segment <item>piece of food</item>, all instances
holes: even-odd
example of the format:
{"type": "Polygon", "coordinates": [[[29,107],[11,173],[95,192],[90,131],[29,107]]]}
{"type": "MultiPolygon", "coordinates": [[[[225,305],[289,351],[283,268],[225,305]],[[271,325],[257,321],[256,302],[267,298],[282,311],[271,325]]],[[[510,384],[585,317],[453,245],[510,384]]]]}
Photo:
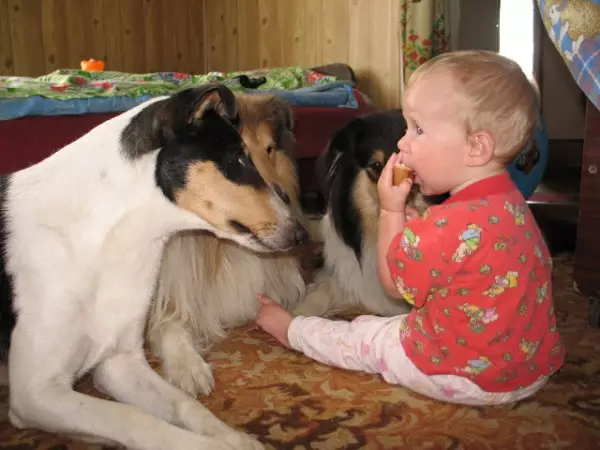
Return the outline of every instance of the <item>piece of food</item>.
{"type": "Polygon", "coordinates": [[[105,65],[104,61],[100,60],[90,59],[88,60],[82,60],[80,64],[81,68],[83,71],[92,72],[100,72],[104,71],[105,65]]]}
{"type": "Polygon", "coordinates": [[[402,164],[394,166],[393,171],[393,185],[397,185],[401,184],[404,179],[409,178],[413,178],[414,174],[413,170],[402,164]]]}

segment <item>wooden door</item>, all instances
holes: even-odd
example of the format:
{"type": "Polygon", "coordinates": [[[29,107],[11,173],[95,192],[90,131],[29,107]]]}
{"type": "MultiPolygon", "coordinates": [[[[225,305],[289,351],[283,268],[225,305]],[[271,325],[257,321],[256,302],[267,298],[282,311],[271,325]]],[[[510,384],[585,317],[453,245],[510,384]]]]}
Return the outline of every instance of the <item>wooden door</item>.
{"type": "Polygon", "coordinates": [[[600,328],[600,112],[589,100],[587,103],[582,166],[582,175],[580,187],[579,214],[574,274],[575,288],[590,300],[590,324],[600,328]]]}

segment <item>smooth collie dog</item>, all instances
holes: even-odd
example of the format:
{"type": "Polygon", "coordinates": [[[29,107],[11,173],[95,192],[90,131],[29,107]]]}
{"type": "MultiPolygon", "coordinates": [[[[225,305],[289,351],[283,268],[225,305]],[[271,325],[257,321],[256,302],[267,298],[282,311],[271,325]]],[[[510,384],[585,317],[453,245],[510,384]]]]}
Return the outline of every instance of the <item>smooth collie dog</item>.
{"type": "MultiPolygon", "coordinates": [[[[255,252],[233,242],[219,239],[201,231],[186,231],[173,236],[167,243],[157,282],[157,290],[149,318],[148,336],[152,351],[161,360],[164,375],[168,381],[192,395],[211,393],[214,382],[211,368],[201,356],[217,341],[225,337],[228,329],[246,324],[255,318],[258,310],[257,294],[265,293],[278,301],[286,308],[291,308],[303,295],[305,287],[296,251],[269,254],[255,252]]],[[[274,187],[299,220],[303,220],[299,200],[299,189],[296,168],[291,156],[293,149],[293,119],[291,107],[279,97],[263,94],[237,95],[238,108],[241,124],[241,133],[248,153],[263,178],[274,187]]]]}
{"type": "MultiPolygon", "coordinates": [[[[410,310],[410,305],[403,301],[389,297],[383,290],[380,284],[377,271],[376,246],[378,227],[379,204],[377,190],[377,182],[384,166],[392,153],[397,151],[397,143],[406,131],[406,123],[400,110],[388,110],[371,113],[352,120],[334,136],[321,162],[325,173],[325,191],[328,199],[326,212],[320,223],[321,238],[324,243],[323,255],[324,267],[318,271],[313,282],[309,285],[305,297],[292,309],[295,315],[327,316],[358,307],[376,315],[391,316],[405,313],[410,310]]],[[[421,195],[415,186],[409,196],[408,204],[422,213],[431,202],[421,195]]]]}
{"type": "Polygon", "coordinates": [[[151,100],[104,123],[40,163],[0,179],[3,272],[2,307],[2,343],[9,342],[10,421],[19,428],[31,427],[144,450],[185,449],[261,449],[260,442],[226,425],[188,394],[167,382],[148,365],[143,352],[144,330],[164,247],[169,237],[183,230],[205,230],[257,252],[287,251],[309,237],[292,212],[285,192],[263,179],[247,152],[240,133],[236,99],[231,91],[218,83],[151,100]],[[118,401],[109,401],[75,392],[73,382],[92,371],[96,387],[118,401]],[[16,320],[5,312],[15,312],[16,320]]]}

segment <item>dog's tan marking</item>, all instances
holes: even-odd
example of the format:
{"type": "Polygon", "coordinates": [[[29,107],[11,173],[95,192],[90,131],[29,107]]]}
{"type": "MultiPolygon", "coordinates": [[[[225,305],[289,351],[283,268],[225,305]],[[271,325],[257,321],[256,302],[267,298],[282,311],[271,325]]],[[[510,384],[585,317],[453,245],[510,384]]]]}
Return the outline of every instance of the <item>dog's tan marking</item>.
{"type": "Polygon", "coordinates": [[[381,150],[376,150],[375,152],[374,150],[371,160],[371,162],[378,162],[384,166],[387,161],[387,159],[385,153],[381,150]]]}
{"type": "Polygon", "coordinates": [[[218,113],[223,116],[228,115],[218,91],[214,91],[203,98],[202,102],[200,104],[197,108],[194,114],[194,118],[199,119],[203,117],[207,110],[213,108],[218,113]]]}
{"type": "Polygon", "coordinates": [[[353,199],[364,230],[365,236],[375,236],[378,231],[379,202],[376,183],[371,180],[365,170],[361,170],[358,174],[356,178],[353,190],[353,199]]]}
{"type": "Polygon", "coordinates": [[[277,214],[271,201],[269,188],[259,189],[249,186],[239,185],[226,179],[213,162],[204,162],[191,163],[188,169],[186,186],[175,194],[175,198],[177,205],[194,213],[213,226],[220,230],[231,232],[235,231],[228,221],[236,221],[249,229],[260,238],[270,236],[277,226],[277,214]],[[205,205],[217,198],[219,203],[213,203],[213,207],[209,209],[205,205]]]}
{"type": "Polygon", "coordinates": [[[242,138],[246,144],[249,155],[263,178],[268,183],[275,183],[280,184],[291,199],[294,199],[298,193],[298,183],[293,163],[290,159],[275,147],[273,132],[268,123],[262,122],[254,129],[244,129],[242,132],[242,138]],[[269,154],[267,150],[269,147],[273,149],[269,154]]]}

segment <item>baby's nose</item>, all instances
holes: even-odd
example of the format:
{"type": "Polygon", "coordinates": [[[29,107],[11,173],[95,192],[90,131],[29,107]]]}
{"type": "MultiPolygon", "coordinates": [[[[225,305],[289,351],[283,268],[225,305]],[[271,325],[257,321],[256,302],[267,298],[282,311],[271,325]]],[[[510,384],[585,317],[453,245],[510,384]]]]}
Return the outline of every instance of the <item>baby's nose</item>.
{"type": "Polygon", "coordinates": [[[398,142],[397,145],[398,148],[401,153],[405,151],[406,145],[406,139],[404,135],[398,142]]]}

